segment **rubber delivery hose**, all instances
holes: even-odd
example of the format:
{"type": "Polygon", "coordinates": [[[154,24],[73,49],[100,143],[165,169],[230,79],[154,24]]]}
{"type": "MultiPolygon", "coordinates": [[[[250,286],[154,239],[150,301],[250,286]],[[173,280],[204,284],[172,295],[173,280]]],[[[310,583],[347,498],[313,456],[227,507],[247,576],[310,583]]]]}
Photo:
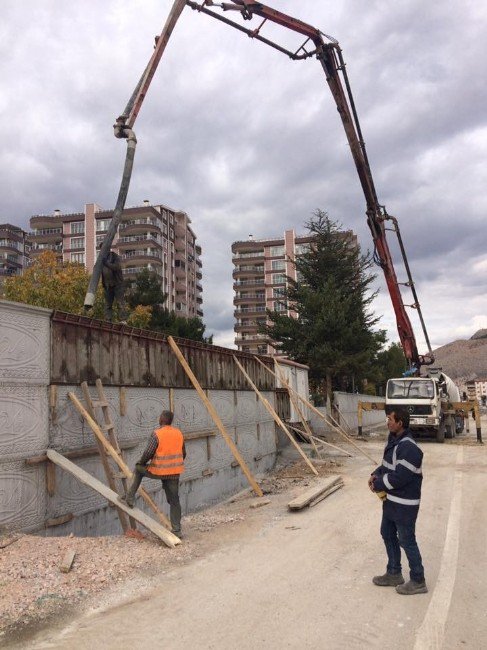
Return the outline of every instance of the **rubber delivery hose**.
{"type": "Polygon", "coordinates": [[[98,285],[101,275],[103,260],[109,252],[120,222],[125,205],[130,183],[132,173],[137,141],[134,132],[128,128],[123,129],[127,139],[127,149],[121,184],[116,204],[111,222],[95,263],[87,291],[84,301],[84,307],[85,311],[90,310],[93,306],[98,285]]]}

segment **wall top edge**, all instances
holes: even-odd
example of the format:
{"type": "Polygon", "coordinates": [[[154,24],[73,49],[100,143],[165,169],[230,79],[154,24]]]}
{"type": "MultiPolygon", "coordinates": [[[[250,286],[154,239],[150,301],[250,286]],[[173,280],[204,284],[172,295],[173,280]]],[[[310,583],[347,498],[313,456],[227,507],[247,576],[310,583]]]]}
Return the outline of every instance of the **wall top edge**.
{"type": "Polygon", "coordinates": [[[36,313],[48,316],[49,318],[53,311],[50,309],[34,306],[23,303],[8,301],[0,298],[0,307],[2,310],[6,310],[14,312],[20,312],[27,313],[31,314],[36,313]]]}

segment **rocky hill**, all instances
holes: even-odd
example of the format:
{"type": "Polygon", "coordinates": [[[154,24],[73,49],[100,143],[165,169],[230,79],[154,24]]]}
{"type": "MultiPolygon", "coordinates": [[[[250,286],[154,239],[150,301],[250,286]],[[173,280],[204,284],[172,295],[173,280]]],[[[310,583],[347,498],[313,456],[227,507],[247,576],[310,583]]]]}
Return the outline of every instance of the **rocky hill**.
{"type": "Polygon", "coordinates": [[[440,347],[434,350],[435,360],[435,366],[439,367],[458,384],[463,383],[471,379],[487,377],[487,329],[480,329],[469,340],[458,340],[440,347]]]}

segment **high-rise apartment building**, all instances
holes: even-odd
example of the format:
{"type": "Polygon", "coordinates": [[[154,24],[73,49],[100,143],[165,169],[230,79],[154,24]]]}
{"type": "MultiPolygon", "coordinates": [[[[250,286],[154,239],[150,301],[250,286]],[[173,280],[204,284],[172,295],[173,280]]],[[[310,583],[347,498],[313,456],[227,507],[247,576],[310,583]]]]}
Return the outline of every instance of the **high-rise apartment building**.
{"type": "Polygon", "coordinates": [[[7,278],[12,276],[21,274],[23,269],[27,264],[29,257],[30,245],[27,239],[27,233],[19,227],[8,223],[0,224],[0,285],[7,278]]]}
{"type": "MultiPolygon", "coordinates": [[[[235,316],[235,344],[240,351],[262,354],[276,354],[276,350],[268,343],[267,337],[259,332],[259,325],[266,323],[266,310],[279,311],[293,317],[298,316],[283,299],[288,277],[297,280],[294,260],[308,250],[313,240],[313,235],[297,236],[293,230],[287,230],[281,238],[255,240],[251,235],[248,240],[233,242],[232,250],[234,268],[233,277],[235,316]]],[[[352,246],[357,246],[357,238],[350,230],[342,234],[349,239],[352,246]]]]}
{"type": "MultiPolygon", "coordinates": [[[[167,294],[166,308],[187,318],[203,316],[201,247],[196,243],[196,236],[191,227],[191,220],[186,213],[172,209],[162,204],[152,205],[147,200],[143,205],[125,209],[112,248],[121,256],[123,275],[128,280],[133,280],[142,269],[153,271],[160,278],[162,290],[167,294]]],[[[31,217],[29,238],[32,243],[31,254],[33,258],[44,250],[53,250],[61,261],[83,263],[91,273],[113,215],[113,211],[107,211],[92,203],[86,205],[84,213],[62,214],[58,209],[51,215],[38,215],[31,217]]]]}

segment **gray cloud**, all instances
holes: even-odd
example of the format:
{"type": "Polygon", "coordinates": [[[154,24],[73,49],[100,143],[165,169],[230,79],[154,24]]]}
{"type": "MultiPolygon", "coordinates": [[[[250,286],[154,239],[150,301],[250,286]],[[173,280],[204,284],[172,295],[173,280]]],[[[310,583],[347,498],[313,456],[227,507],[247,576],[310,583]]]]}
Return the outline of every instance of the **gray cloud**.
{"type": "MultiPolygon", "coordinates": [[[[205,321],[219,343],[232,344],[233,329],[231,242],[248,236],[267,237],[294,227],[299,233],[316,208],[326,209],[333,218],[356,231],[363,249],[371,248],[362,193],[342,127],[320,65],[314,60],[295,62],[202,15],[185,9],[172,37],[135,126],[139,143],[128,205],[138,205],[146,198],[188,211],[203,249],[205,321]]],[[[407,0],[392,3],[339,0],[330,7],[318,2],[281,0],[272,5],[335,36],[342,45],[380,200],[398,217],[433,346],[470,335],[480,327],[487,327],[485,211],[487,133],[485,77],[486,73],[487,9],[480,3],[429,3],[407,0]]],[[[160,31],[172,2],[149,0],[143,3],[87,0],[80,4],[5,0],[2,6],[3,25],[0,29],[0,109],[3,139],[0,153],[1,219],[26,226],[31,214],[82,210],[84,203],[94,201],[106,208],[114,207],[126,145],[113,137],[111,127],[116,116],[121,113],[152,50],[154,35],[160,31]]],[[[376,280],[381,292],[373,306],[391,340],[396,340],[394,316],[382,279],[376,280]]],[[[296,49],[302,40],[277,27],[267,31],[296,49]]],[[[403,280],[403,268],[398,260],[397,275],[403,280]]]]}

